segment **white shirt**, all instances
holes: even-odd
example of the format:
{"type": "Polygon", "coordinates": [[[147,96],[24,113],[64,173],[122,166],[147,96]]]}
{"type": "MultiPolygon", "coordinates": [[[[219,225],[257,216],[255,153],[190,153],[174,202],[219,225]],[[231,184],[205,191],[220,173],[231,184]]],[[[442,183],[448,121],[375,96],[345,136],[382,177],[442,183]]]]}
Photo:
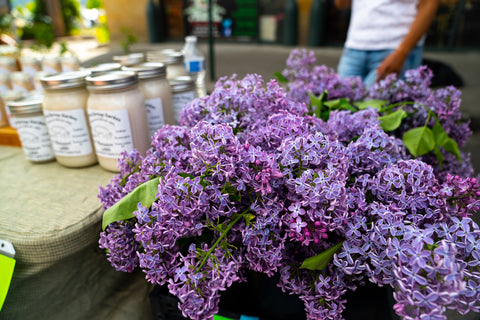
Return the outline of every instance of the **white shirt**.
{"type": "MultiPolygon", "coordinates": [[[[393,49],[397,48],[407,33],[417,14],[417,9],[419,0],[352,0],[352,6],[350,22],[345,47],[353,49],[364,50],[376,50],[393,49]]],[[[418,44],[423,44],[425,37],[424,35],[418,44]]]]}

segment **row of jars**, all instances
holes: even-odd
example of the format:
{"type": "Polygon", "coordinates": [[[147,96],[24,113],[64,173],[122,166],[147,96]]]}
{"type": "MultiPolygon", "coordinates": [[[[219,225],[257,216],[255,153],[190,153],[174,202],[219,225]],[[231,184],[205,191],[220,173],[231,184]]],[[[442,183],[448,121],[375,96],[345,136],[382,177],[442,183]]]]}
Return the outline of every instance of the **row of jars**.
{"type": "Polygon", "coordinates": [[[80,62],[77,56],[71,55],[58,56],[54,55],[47,55],[42,57],[32,56],[26,56],[28,55],[19,57],[18,59],[12,56],[0,56],[0,73],[14,73],[12,72],[22,71],[32,76],[39,72],[43,72],[47,74],[53,74],[78,70],[80,67],[80,62]]]}
{"type": "Polygon", "coordinates": [[[0,56],[0,93],[10,90],[20,91],[24,93],[36,90],[42,90],[41,84],[39,79],[44,76],[64,72],[74,71],[80,69],[80,60],[75,56],[70,55],[60,56],[55,56],[45,56],[41,58],[34,56],[23,56],[18,59],[11,56],[0,56]]]}
{"type": "Polygon", "coordinates": [[[144,155],[150,146],[152,135],[165,124],[176,124],[180,113],[185,104],[195,99],[195,83],[191,77],[182,76],[167,80],[166,75],[167,69],[164,64],[156,62],[147,62],[133,66],[123,66],[120,71],[98,72],[98,67],[78,71],[62,73],[41,78],[43,95],[39,96],[31,95],[21,99],[8,102],[7,106],[11,114],[14,126],[17,130],[26,158],[34,162],[41,162],[54,160],[67,167],[83,167],[98,163],[106,170],[118,172],[117,162],[122,152],[136,149],[144,155]]]}

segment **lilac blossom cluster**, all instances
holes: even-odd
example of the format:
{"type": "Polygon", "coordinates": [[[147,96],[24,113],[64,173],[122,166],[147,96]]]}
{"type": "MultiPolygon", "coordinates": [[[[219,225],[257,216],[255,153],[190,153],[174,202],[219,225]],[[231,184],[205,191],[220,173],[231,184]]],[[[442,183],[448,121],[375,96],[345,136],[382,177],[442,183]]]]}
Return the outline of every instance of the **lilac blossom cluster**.
{"type": "MultiPolygon", "coordinates": [[[[442,180],[432,165],[408,156],[403,141],[381,129],[377,110],[370,108],[356,112],[332,111],[327,122],[311,116],[305,103],[291,100],[286,91],[274,81],[266,82],[259,75],[248,75],[244,79],[222,78],[211,95],[198,99],[187,105],[181,115],[181,126],[165,126],[154,135],[150,149],[143,158],[135,151],[124,155],[119,164],[121,171],[98,195],[106,209],[145,182],[159,179],[158,190],[151,205],[138,204],[133,218],[111,223],[100,236],[100,247],[106,249],[108,259],[117,270],[128,272],[140,267],[150,283],[168,286],[169,291],[179,299],[179,307],[185,316],[194,319],[212,319],[217,312],[221,294],[235,282],[245,281],[247,270],[280,276],[278,286],[286,292],[297,295],[304,302],[307,319],[341,319],[345,304],[344,294],[369,281],[381,286],[390,284],[395,290],[395,311],[405,319],[445,319],[446,307],[463,313],[480,311],[480,230],[470,217],[480,208],[480,187],[477,179],[442,171],[442,180]]],[[[328,90],[338,89],[338,97],[358,98],[360,83],[340,89],[341,79],[326,82],[328,90]]],[[[298,65],[312,61],[310,56],[298,60],[298,65]]]]}
{"type": "MultiPolygon", "coordinates": [[[[396,75],[392,74],[367,89],[361,82],[359,77],[340,78],[334,70],[323,65],[315,65],[316,60],[313,52],[305,49],[294,49],[290,54],[282,74],[288,82],[288,97],[295,101],[302,102],[308,105],[310,101],[309,94],[320,96],[324,91],[328,92],[328,99],[345,98],[353,104],[358,101],[366,101],[371,99],[384,100],[386,105],[395,106],[393,110],[388,108],[385,110],[392,111],[401,108],[410,116],[403,120],[401,126],[392,133],[400,139],[407,130],[417,127],[423,127],[426,122],[431,129],[437,120],[449,136],[462,148],[472,134],[469,126],[469,122],[462,118],[460,110],[461,91],[452,86],[436,89],[430,88],[433,72],[425,66],[412,70],[407,71],[404,79],[398,79],[396,75]],[[433,112],[437,117],[428,116],[433,112]]],[[[466,177],[474,174],[470,159],[470,154],[460,152],[462,160],[459,164],[457,157],[442,149],[442,163],[439,163],[437,156],[431,152],[419,158],[432,165],[436,173],[442,180],[446,178],[446,172],[466,177]]]]}

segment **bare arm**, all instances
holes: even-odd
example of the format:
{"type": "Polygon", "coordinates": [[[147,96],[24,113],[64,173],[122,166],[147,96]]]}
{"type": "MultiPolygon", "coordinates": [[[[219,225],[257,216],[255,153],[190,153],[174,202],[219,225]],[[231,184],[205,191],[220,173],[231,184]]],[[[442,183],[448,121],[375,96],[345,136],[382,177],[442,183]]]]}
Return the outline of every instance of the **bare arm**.
{"type": "Polygon", "coordinates": [[[384,60],[377,69],[377,81],[382,79],[390,73],[399,73],[403,66],[405,59],[420,39],[428,30],[435,16],[439,4],[439,0],[420,0],[418,7],[418,12],[416,17],[410,27],[409,31],[402,41],[398,48],[388,56],[384,60]]]}
{"type": "Polygon", "coordinates": [[[349,8],[351,5],[351,0],[335,0],[334,3],[337,8],[338,9],[342,10],[343,9],[349,8]]]}

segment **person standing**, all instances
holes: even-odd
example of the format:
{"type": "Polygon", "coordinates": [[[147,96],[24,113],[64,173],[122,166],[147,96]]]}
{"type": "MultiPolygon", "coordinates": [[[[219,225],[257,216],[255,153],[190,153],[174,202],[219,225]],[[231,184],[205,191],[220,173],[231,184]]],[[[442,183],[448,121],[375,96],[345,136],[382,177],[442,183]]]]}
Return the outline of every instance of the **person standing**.
{"type": "Polygon", "coordinates": [[[440,0],[335,0],[335,4],[338,9],[345,9],[351,7],[351,16],[345,44],[337,69],[339,76],[343,77],[352,76],[360,76],[367,87],[371,86],[375,82],[385,78],[388,74],[395,73],[401,77],[406,70],[418,68],[421,64],[423,53],[423,46],[426,34],[435,16],[440,0]]]}

